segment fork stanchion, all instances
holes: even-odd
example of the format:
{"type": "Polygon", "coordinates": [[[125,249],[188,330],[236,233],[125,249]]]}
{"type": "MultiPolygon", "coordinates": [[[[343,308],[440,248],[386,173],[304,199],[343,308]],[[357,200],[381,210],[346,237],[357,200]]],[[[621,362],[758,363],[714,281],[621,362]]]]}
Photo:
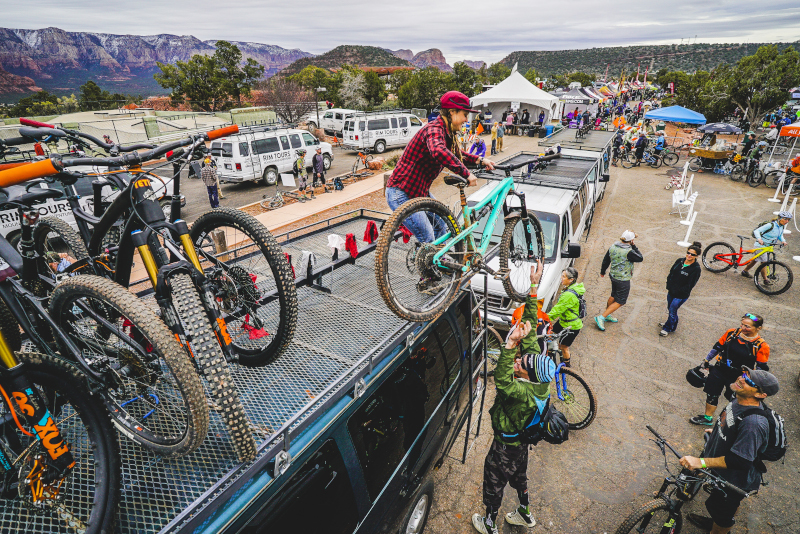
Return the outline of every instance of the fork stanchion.
{"type": "Polygon", "coordinates": [[[779,182],[777,186],[776,185],[776,190],[773,196],[773,197],[767,199],[768,201],[778,203],[776,202],[781,202],[781,200],[777,198],[780,191],[781,191],[786,177],[786,174],[784,173],[779,180],[779,182]]]}
{"type": "Polygon", "coordinates": [[[688,247],[693,243],[688,241],[698,212],[695,211],[692,215],[684,240],[677,242],[677,245],[681,247],[688,247]]]}

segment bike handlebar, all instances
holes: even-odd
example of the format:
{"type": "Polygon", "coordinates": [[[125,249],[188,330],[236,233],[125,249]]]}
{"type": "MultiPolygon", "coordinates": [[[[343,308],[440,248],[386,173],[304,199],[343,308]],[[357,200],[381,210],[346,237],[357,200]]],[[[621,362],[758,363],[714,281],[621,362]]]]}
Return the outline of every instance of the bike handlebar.
{"type": "Polygon", "coordinates": [[[21,183],[36,178],[40,178],[54,174],[60,171],[51,159],[46,159],[39,161],[25,164],[2,170],[0,170],[0,187],[5,187],[21,183]]]}
{"type": "Polygon", "coordinates": [[[24,137],[14,137],[12,138],[0,139],[0,145],[9,146],[14,146],[26,144],[30,144],[33,142],[29,139],[24,137]]]}

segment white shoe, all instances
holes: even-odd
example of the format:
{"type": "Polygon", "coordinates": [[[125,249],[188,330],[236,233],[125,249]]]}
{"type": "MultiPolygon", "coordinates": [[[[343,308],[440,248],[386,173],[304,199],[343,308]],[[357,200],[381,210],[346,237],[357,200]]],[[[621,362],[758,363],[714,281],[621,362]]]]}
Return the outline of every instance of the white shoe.
{"type": "Polygon", "coordinates": [[[489,530],[484,521],[484,517],[476,513],[472,517],[472,523],[474,527],[479,533],[484,534],[498,534],[498,528],[495,523],[489,530]]]}
{"type": "Polygon", "coordinates": [[[519,507],[512,512],[506,514],[505,519],[507,523],[514,525],[525,526],[523,527],[531,528],[535,526],[536,522],[532,514],[528,516],[530,519],[530,523],[526,518],[526,516],[519,512],[519,507]]]}

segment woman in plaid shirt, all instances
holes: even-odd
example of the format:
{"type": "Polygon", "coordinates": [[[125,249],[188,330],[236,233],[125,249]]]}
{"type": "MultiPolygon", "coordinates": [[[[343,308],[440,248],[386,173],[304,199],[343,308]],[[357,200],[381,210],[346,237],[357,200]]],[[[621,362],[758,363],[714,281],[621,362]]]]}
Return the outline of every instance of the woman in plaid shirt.
{"type": "MultiPolygon", "coordinates": [[[[464,165],[483,166],[490,170],[494,168],[494,162],[485,158],[461,151],[457,135],[470,113],[479,113],[469,107],[469,99],[463,94],[456,91],[449,91],[440,98],[441,113],[439,117],[423,126],[406,147],[387,184],[386,197],[388,205],[393,211],[409,200],[420,197],[430,197],[430,186],[445,166],[454,173],[468,180],[470,186],[477,186],[477,180],[464,165]]],[[[434,231],[436,221],[432,214],[416,213],[405,220],[404,224],[420,242],[425,243],[433,241],[436,235],[441,235],[446,230],[434,231]]],[[[445,228],[443,223],[436,224],[437,228],[445,228]]]]}

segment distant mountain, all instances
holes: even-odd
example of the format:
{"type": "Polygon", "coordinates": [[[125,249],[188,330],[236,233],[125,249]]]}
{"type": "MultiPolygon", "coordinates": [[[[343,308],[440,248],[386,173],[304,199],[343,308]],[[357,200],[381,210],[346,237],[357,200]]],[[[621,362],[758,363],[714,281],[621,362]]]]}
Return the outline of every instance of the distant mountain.
{"type": "Polygon", "coordinates": [[[413,66],[409,62],[394,55],[389,51],[378,47],[355,45],[341,45],[319,56],[301,58],[281,71],[281,75],[293,75],[310,65],[326,69],[332,69],[347,65],[362,67],[395,66],[413,66]]]}
{"type": "MultiPolygon", "coordinates": [[[[190,35],[180,36],[166,34],[145,36],[81,32],[69,32],[53,27],[36,30],[0,28],[0,67],[11,74],[32,79],[35,85],[60,95],[77,92],[78,88],[89,79],[94,79],[103,88],[111,91],[136,94],[164,94],[168,92],[157,84],[152,76],[158,69],[156,62],[173,63],[179,60],[186,61],[196,54],[214,54],[216,40],[202,41],[190,35]]],[[[298,59],[312,55],[300,50],[289,50],[273,45],[237,42],[245,58],[251,57],[264,66],[266,75],[271,75],[298,59]]],[[[21,95],[6,84],[0,84],[0,101],[17,100],[21,95]]]]}
{"type": "MultiPolygon", "coordinates": [[[[603,75],[608,65],[609,77],[619,77],[621,70],[625,69],[626,74],[635,73],[639,64],[641,75],[653,61],[651,72],[655,72],[662,68],[692,72],[699,70],[710,70],[721,64],[733,64],[743,57],[754,54],[760,46],[767,43],[748,43],[714,44],[697,43],[688,45],[651,45],[548,51],[515,51],[500,61],[511,68],[517,62],[519,71],[523,73],[533,66],[540,74],[548,75],[561,74],[578,71],[603,75]]],[[[776,43],[781,50],[789,46],[794,46],[797,50],[800,40],[793,43],[776,43]]]]}
{"type": "Polygon", "coordinates": [[[21,96],[31,92],[40,90],[40,88],[35,86],[33,79],[9,73],[0,67],[0,94],[5,94],[21,96]]]}
{"type": "Polygon", "coordinates": [[[472,69],[479,70],[487,64],[483,61],[476,61],[464,60],[463,62],[472,69]]]}
{"type": "Polygon", "coordinates": [[[452,72],[452,67],[447,62],[440,49],[434,48],[420,52],[411,59],[411,63],[418,68],[435,67],[442,71],[448,72],[452,72]]]}
{"type": "Polygon", "coordinates": [[[414,54],[411,50],[407,49],[402,49],[394,51],[386,49],[391,53],[397,57],[405,60],[411,62],[414,56],[414,54]]]}

